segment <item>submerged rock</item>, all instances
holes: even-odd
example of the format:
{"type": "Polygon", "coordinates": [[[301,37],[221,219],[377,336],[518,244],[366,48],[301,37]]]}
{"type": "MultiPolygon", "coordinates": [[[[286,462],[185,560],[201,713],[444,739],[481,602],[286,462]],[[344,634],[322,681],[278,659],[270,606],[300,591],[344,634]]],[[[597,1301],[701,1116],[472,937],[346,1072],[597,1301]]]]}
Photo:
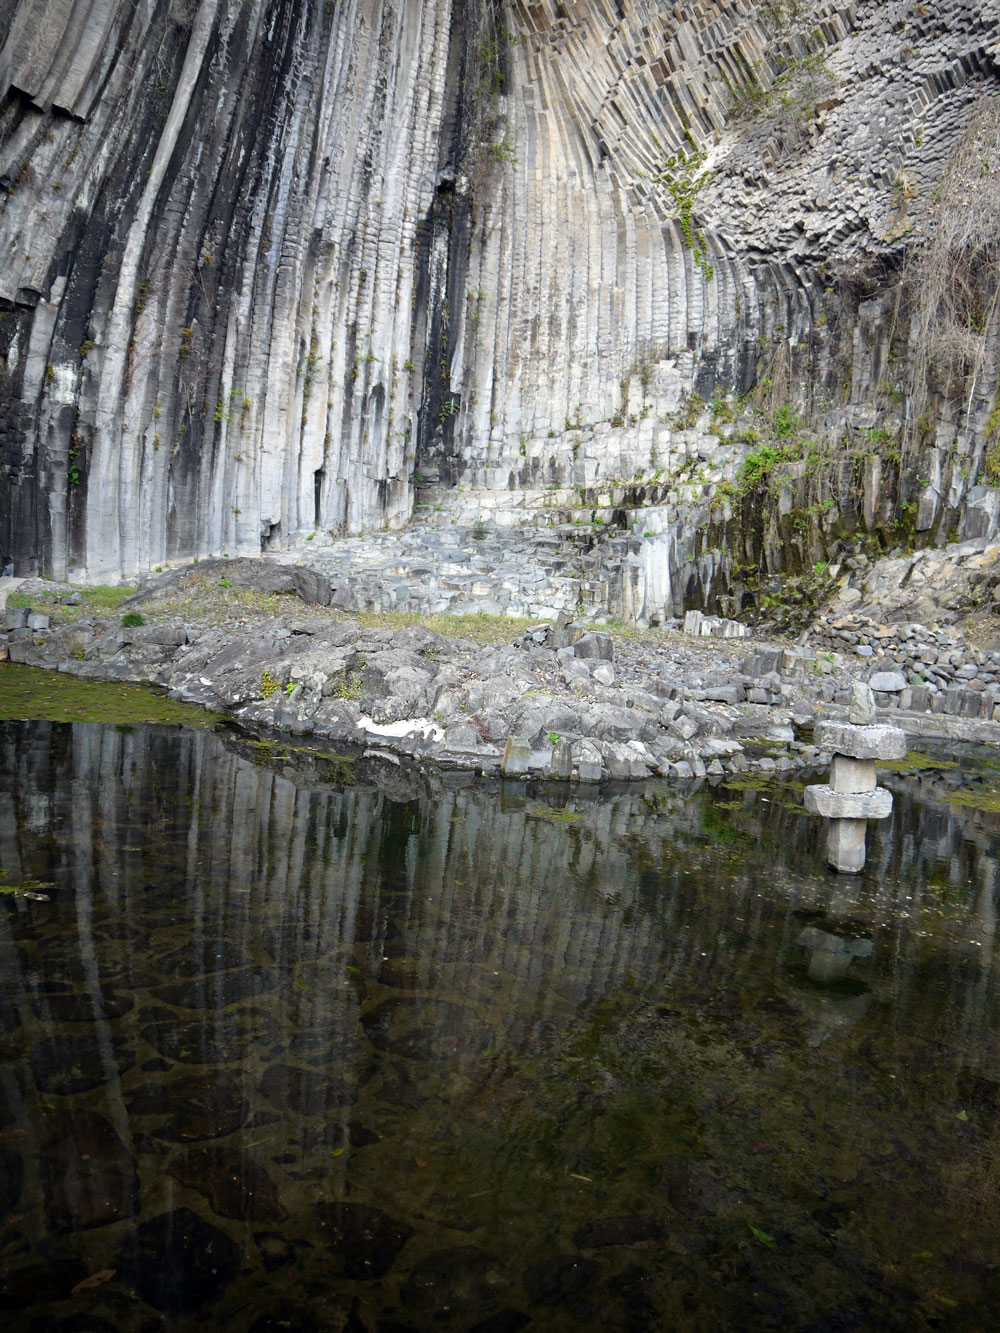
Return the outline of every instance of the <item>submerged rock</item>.
{"type": "Polygon", "coordinates": [[[337,1260],[345,1276],[358,1279],[380,1278],[391,1269],[399,1252],[414,1231],[410,1226],[371,1206],[350,1202],[318,1203],[315,1213],[320,1238],[337,1260]]]}
{"type": "Polygon", "coordinates": [[[498,1259],[474,1246],[462,1246],[435,1252],[417,1264],[401,1287],[402,1300],[407,1309],[435,1321],[471,1317],[483,1313],[498,1301],[498,1295],[508,1282],[506,1271],[498,1259]]]}
{"type": "Polygon", "coordinates": [[[59,1118],[51,1125],[40,1154],[40,1172],[45,1202],[46,1221],[50,1230],[57,1233],[87,1229],[134,1216],[138,1207],[138,1178],[134,1159],[118,1133],[104,1117],[96,1112],[80,1110],[59,1118]]]}
{"type": "Polygon", "coordinates": [[[119,1281],[132,1284],[141,1299],[160,1312],[176,1317],[192,1314],[215,1300],[238,1274],[240,1265],[239,1249],[229,1236],[200,1217],[189,1208],[182,1207],[144,1222],[124,1240],[117,1261],[119,1281]]]}
{"type": "Polygon", "coordinates": [[[237,1148],[214,1145],[189,1149],[169,1160],[168,1173],[183,1184],[203,1195],[220,1216],[256,1222],[279,1222],[288,1214],[279,1199],[273,1180],[262,1166],[237,1148]]]}
{"type": "Polygon", "coordinates": [[[193,1074],[170,1081],[157,1081],[133,1091],[127,1099],[131,1115],[156,1117],[160,1122],[149,1131],[153,1137],[170,1142],[186,1142],[217,1138],[233,1132],[244,1124],[248,1115],[248,1106],[240,1086],[225,1073],[208,1072],[193,1074]]]}

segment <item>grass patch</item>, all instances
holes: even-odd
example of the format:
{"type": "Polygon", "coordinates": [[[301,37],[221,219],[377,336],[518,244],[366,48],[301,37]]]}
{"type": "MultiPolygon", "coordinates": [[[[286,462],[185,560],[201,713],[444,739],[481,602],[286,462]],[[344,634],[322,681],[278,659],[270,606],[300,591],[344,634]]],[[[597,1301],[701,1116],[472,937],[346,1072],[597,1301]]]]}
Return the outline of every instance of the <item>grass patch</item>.
{"type": "Polygon", "coordinates": [[[134,585],[109,586],[99,585],[87,588],[83,587],[71,589],[73,593],[78,593],[82,599],[77,605],[68,605],[62,599],[69,594],[64,590],[35,593],[15,592],[7,597],[7,608],[29,608],[49,615],[53,625],[69,624],[86,616],[115,611],[137,591],[134,585]]]}
{"type": "Polygon", "coordinates": [[[485,613],[452,615],[444,614],[421,615],[401,612],[373,612],[361,611],[340,618],[352,619],[365,628],[399,629],[420,626],[446,637],[466,639],[481,645],[508,644],[521,637],[540,621],[491,615],[485,613]]]}
{"type": "Polygon", "coordinates": [[[57,723],[157,724],[207,728],[217,725],[218,717],[197,706],[178,702],[144,687],[118,683],[86,681],[51,670],[3,662],[0,666],[0,720],[45,720],[57,723]]]}
{"type": "Polygon", "coordinates": [[[957,806],[982,812],[1000,814],[1000,791],[993,789],[981,789],[975,790],[963,790],[951,792],[944,798],[945,802],[957,806]]]}

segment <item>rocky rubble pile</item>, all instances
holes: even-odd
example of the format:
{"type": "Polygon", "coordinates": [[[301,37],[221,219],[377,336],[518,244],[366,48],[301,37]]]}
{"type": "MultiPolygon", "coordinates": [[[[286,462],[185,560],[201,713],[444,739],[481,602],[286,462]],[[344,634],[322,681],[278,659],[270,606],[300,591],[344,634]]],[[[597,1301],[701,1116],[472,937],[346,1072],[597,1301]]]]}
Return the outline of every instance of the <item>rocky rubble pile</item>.
{"type": "Polygon", "coordinates": [[[870,668],[866,676],[880,708],[913,710],[974,718],[1000,718],[1000,653],[970,646],[959,631],[913,623],[881,624],[864,615],[844,615],[815,622],[808,634],[809,641],[816,646],[855,656],[870,668]]]}

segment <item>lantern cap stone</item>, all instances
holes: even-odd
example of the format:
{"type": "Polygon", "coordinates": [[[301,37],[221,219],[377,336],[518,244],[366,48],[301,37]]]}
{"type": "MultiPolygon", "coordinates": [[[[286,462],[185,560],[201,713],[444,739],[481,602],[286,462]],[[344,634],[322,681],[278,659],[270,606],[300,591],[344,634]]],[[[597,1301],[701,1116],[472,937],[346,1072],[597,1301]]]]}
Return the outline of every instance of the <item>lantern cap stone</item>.
{"type": "Polygon", "coordinates": [[[904,758],[907,751],[906,735],[901,729],[887,725],[856,726],[850,723],[832,722],[822,722],[815,725],[813,742],[817,748],[856,759],[891,760],[904,758]]]}

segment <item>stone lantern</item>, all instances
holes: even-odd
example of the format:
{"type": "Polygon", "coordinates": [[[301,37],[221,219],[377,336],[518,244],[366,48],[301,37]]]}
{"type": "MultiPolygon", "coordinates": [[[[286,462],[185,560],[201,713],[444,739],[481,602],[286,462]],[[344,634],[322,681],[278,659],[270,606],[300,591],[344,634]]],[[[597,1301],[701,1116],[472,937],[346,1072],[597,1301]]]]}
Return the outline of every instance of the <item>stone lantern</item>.
{"type": "Polygon", "coordinates": [[[813,740],[817,747],[833,753],[829,784],[815,784],[806,788],[804,798],[806,810],[827,819],[827,861],[832,868],[842,873],[859,873],[865,865],[867,820],[887,818],[892,811],[892,796],[889,791],[876,785],[876,762],[903,758],[906,753],[906,734],[899,728],[877,724],[874,697],[868,685],[855,683],[848,723],[832,722],[816,723],[813,740]]]}

